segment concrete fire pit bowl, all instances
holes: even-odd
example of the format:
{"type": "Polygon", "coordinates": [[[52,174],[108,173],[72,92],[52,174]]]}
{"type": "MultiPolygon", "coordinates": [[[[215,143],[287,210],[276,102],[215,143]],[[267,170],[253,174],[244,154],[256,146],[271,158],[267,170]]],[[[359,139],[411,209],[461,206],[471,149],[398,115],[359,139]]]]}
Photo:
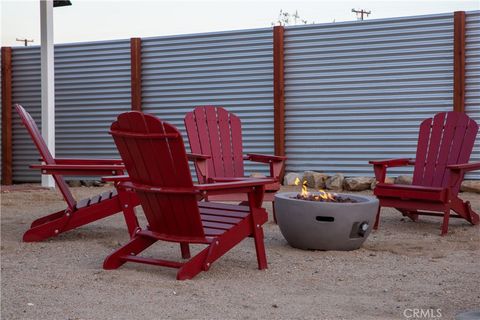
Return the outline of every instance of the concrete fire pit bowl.
{"type": "Polygon", "coordinates": [[[380,201],[374,197],[346,194],[336,194],[341,197],[349,198],[357,202],[351,203],[308,201],[296,198],[297,193],[293,192],[277,193],[275,197],[275,211],[276,219],[282,234],[291,246],[300,249],[329,250],[351,250],[358,249],[370,234],[380,201]]]}

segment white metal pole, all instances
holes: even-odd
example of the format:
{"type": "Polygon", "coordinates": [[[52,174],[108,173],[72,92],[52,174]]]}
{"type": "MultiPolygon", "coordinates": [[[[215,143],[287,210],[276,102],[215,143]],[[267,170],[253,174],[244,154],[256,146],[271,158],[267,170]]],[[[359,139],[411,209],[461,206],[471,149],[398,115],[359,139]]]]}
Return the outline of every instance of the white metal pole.
{"type": "MultiPolygon", "coordinates": [[[[55,117],[54,62],[53,16],[53,0],[40,0],[41,47],[41,127],[42,135],[51,153],[55,158],[55,117]]],[[[54,188],[55,184],[51,175],[42,175],[42,186],[47,187],[54,188]]]]}

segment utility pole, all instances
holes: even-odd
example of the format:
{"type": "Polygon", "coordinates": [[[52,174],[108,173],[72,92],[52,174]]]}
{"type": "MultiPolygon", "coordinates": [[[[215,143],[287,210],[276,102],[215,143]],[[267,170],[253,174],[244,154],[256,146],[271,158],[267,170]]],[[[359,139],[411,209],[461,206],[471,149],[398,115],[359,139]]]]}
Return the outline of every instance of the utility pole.
{"type": "Polygon", "coordinates": [[[368,17],[371,13],[371,11],[367,11],[363,9],[358,10],[354,9],[352,9],[352,12],[357,14],[357,20],[362,21],[364,20],[364,15],[366,15],[368,17]]]}
{"type": "Polygon", "coordinates": [[[16,41],[23,42],[24,44],[24,46],[28,46],[28,43],[31,42],[33,43],[35,41],[32,39],[30,40],[26,38],[24,39],[22,39],[16,38],[16,41]]]}

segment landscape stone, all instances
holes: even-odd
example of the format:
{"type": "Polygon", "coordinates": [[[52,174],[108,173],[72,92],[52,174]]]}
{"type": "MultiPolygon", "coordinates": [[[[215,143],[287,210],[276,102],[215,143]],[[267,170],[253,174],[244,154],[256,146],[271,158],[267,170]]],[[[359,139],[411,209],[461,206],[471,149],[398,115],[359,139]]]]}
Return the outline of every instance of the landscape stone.
{"type": "Polygon", "coordinates": [[[290,186],[296,185],[295,184],[295,180],[298,178],[300,180],[302,179],[302,175],[298,173],[290,172],[291,173],[287,173],[284,178],[283,185],[290,186]]]}
{"type": "Polygon", "coordinates": [[[330,177],[326,180],[326,188],[330,190],[335,190],[340,191],[343,189],[344,177],[342,174],[338,173],[330,177]]]}
{"type": "Polygon", "coordinates": [[[82,185],[81,181],[79,180],[70,180],[67,182],[70,187],[81,187],[82,185]]]}
{"type": "Polygon", "coordinates": [[[351,178],[346,178],[343,185],[346,190],[351,191],[361,191],[369,189],[372,183],[375,179],[372,177],[349,177],[351,178]]]}
{"type": "Polygon", "coordinates": [[[460,190],[463,192],[469,192],[480,193],[480,180],[466,180],[462,182],[460,190]]]}
{"type": "Polygon", "coordinates": [[[412,176],[406,175],[401,175],[395,178],[395,184],[411,185],[413,180],[412,176]]]}
{"type": "MultiPolygon", "coordinates": [[[[390,177],[386,177],[384,184],[385,183],[389,184],[393,184],[395,183],[395,179],[390,177]]],[[[373,182],[372,182],[370,187],[372,190],[376,188],[377,183],[376,179],[373,179],[373,182]]]]}
{"type": "Polygon", "coordinates": [[[302,182],[302,184],[304,180],[307,184],[307,187],[317,189],[324,189],[325,187],[325,183],[329,176],[327,174],[311,171],[305,171],[303,175],[302,182]]]}
{"type": "Polygon", "coordinates": [[[93,187],[94,185],[94,180],[81,180],[82,185],[83,185],[87,187],[93,187]]]}

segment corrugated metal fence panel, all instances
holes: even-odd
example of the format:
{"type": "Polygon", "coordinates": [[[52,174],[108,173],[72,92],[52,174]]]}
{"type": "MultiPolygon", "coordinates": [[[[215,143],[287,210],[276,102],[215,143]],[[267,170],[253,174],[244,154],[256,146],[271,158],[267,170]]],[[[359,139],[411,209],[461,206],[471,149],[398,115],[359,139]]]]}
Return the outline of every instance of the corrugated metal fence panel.
{"type": "MultiPolygon", "coordinates": [[[[130,47],[128,40],[55,45],[55,87],[56,129],[56,157],[115,158],[119,157],[112,139],[108,133],[109,126],[119,113],[130,110],[130,47]]],[[[41,121],[40,117],[41,101],[40,68],[40,52],[38,47],[14,48],[12,68],[13,72],[13,102],[22,104],[32,115],[40,127],[41,121]]],[[[38,154],[17,115],[14,114],[14,181],[27,182],[39,181],[40,175],[36,172],[28,169],[28,165],[38,162],[38,154]]]]}
{"type": "MultiPolygon", "coordinates": [[[[429,117],[438,112],[451,110],[453,99],[453,14],[425,16],[291,27],[285,29],[286,152],[288,157],[287,171],[319,170],[330,173],[342,172],[348,175],[374,175],[368,160],[401,157],[413,157],[416,149],[418,126],[422,119],[429,117]]],[[[392,174],[409,173],[411,169],[390,170],[392,174]]]]}
{"type": "MultiPolygon", "coordinates": [[[[37,46],[33,47],[17,47],[12,49],[12,102],[23,105],[31,115],[41,129],[41,93],[40,70],[40,48],[37,46]]],[[[36,182],[40,181],[40,176],[39,171],[29,169],[29,164],[38,163],[39,155],[34,145],[15,110],[12,111],[13,139],[13,178],[14,182],[36,182]]]]}
{"type": "MultiPolygon", "coordinates": [[[[189,142],[185,133],[183,121],[184,116],[196,106],[207,105],[222,106],[238,115],[242,121],[244,152],[274,154],[273,115],[273,47],[272,28],[262,29],[162,37],[142,39],[142,107],[144,111],[154,114],[178,127],[182,132],[187,147],[189,142]]],[[[267,172],[267,168],[263,165],[246,165],[246,172],[267,172]]]]}
{"type": "Polygon", "coordinates": [[[120,113],[131,110],[130,67],[130,40],[121,40],[119,41],[108,41],[73,44],[64,44],[55,46],[56,130],[56,157],[119,158],[118,152],[108,131],[111,124],[120,113]]]}
{"type": "MultiPolygon", "coordinates": [[[[480,124],[480,11],[472,11],[466,13],[466,105],[465,103],[466,113],[473,118],[480,124]]],[[[473,154],[470,161],[480,161],[480,135],[477,135],[477,138],[473,154]]],[[[478,171],[466,177],[469,178],[480,179],[480,174],[478,171]]]]}

